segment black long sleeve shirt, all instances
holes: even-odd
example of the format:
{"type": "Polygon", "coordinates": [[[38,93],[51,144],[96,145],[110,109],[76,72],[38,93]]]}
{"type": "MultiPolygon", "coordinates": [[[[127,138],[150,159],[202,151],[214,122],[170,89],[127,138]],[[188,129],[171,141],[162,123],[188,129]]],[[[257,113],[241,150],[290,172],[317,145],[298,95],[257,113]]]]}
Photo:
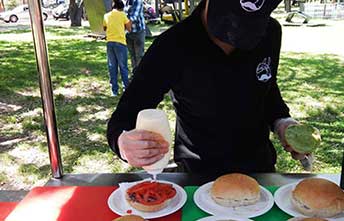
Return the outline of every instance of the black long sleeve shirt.
{"type": "Polygon", "coordinates": [[[280,118],[289,117],[289,110],[282,98],[276,82],[276,77],[279,61],[281,38],[281,27],[277,21],[271,18],[269,24],[266,36],[254,50],[248,51],[236,50],[228,56],[216,45],[210,39],[201,21],[201,9],[197,8],[193,14],[158,37],[149,48],[141,62],[131,83],[121,98],[119,103],[108,124],[108,140],[112,149],[119,155],[117,140],[122,131],[134,129],[137,115],[140,110],[148,108],[155,108],[163,98],[166,93],[171,90],[173,104],[177,115],[174,154],[174,160],[183,164],[190,171],[198,172],[211,171],[215,173],[223,173],[232,171],[243,172],[273,172],[276,161],[276,152],[269,139],[270,129],[274,121],[280,118]]]}

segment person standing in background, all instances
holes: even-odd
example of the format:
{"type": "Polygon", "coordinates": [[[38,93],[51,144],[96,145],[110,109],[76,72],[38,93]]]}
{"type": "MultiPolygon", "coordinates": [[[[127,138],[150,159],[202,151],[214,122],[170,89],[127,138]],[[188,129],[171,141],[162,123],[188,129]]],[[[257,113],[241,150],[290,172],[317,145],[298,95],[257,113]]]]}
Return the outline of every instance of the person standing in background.
{"type": "Polygon", "coordinates": [[[128,7],[127,11],[127,15],[129,19],[132,23],[132,28],[131,32],[127,33],[126,37],[128,48],[130,54],[132,67],[132,73],[134,74],[136,70],[136,68],[140,62],[144,54],[145,34],[145,23],[143,7],[143,0],[127,0],[126,5],[128,7]]]}
{"type": "Polygon", "coordinates": [[[123,11],[124,7],[124,3],[120,0],[115,0],[113,6],[113,10],[109,12],[104,15],[103,26],[105,32],[106,30],[107,48],[108,66],[110,77],[110,83],[112,87],[112,95],[117,97],[118,93],[118,85],[117,81],[118,69],[119,67],[124,89],[129,85],[128,74],[128,63],[127,65],[128,55],[126,43],[125,29],[130,32],[131,30],[131,22],[123,11]]]}

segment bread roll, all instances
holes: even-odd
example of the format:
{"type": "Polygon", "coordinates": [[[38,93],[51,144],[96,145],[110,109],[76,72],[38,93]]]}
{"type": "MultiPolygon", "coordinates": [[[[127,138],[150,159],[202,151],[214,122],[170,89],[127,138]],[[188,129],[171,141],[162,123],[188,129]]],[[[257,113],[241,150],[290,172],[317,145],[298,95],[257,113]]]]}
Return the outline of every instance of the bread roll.
{"type": "Polygon", "coordinates": [[[257,202],[260,198],[260,188],[258,182],[254,179],[246,175],[237,173],[230,174],[224,175],[216,179],[214,183],[211,188],[210,193],[213,200],[218,204],[222,206],[229,207],[241,206],[253,204],[257,202]]]}
{"type": "Polygon", "coordinates": [[[328,221],[328,220],[320,218],[319,218],[313,217],[315,218],[292,218],[287,221],[328,221]]]}
{"type": "Polygon", "coordinates": [[[112,221],[146,221],[145,219],[139,216],[135,215],[127,215],[117,218],[114,220],[112,221]]]}
{"type": "Polygon", "coordinates": [[[127,199],[127,202],[134,208],[140,211],[145,212],[153,212],[158,211],[166,207],[170,201],[171,200],[167,200],[159,204],[153,205],[146,205],[133,201],[129,199],[127,199]]]}
{"type": "Polygon", "coordinates": [[[305,179],[298,184],[292,192],[292,203],[298,211],[307,216],[316,217],[332,217],[344,211],[344,192],[339,186],[332,182],[325,179],[317,178],[308,178],[310,179],[305,179]]]}

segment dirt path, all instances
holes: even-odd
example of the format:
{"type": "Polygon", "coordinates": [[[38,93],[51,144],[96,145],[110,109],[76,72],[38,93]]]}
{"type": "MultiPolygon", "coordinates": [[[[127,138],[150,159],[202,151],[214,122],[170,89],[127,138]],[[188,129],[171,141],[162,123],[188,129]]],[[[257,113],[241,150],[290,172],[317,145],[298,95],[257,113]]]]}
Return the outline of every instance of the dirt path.
{"type": "MultiPolygon", "coordinates": [[[[326,25],[325,26],[313,27],[302,26],[298,27],[283,26],[282,51],[293,52],[300,52],[336,54],[344,58],[344,21],[334,21],[324,20],[320,22],[326,25]]],[[[2,32],[15,29],[24,29],[28,30],[29,26],[28,21],[16,25],[4,23],[4,22],[0,23],[0,41],[32,41],[32,36],[31,32],[15,34],[5,33],[1,33],[2,32]]],[[[80,39],[84,37],[83,35],[63,36],[58,36],[48,33],[46,33],[47,40],[66,39],[80,39]]],[[[69,21],[59,21],[49,20],[46,22],[46,26],[69,27],[70,23],[69,21]]],[[[88,26],[88,22],[84,22],[83,25],[88,26]]],[[[283,20],[279,21],[283,24],[283,20]]]]}
{"type": "Polygon", "coordinates": [[[315,53],[319,53],[336,54],[344,57],[344,21],[325,21],[326,26],[316,27],[308,27],[304,26],[298,27],[289,27],[283,26],[282,51],[302,52],[315,53]]]}

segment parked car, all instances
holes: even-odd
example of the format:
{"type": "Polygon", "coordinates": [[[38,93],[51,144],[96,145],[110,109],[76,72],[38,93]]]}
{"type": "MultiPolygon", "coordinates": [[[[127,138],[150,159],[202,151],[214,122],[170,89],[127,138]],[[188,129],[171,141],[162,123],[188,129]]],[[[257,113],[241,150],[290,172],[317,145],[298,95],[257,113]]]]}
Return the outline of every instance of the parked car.
{"type": "MultiPolygon", "coordinates": [[[[15,7],[14,9],[3,12],[0,13],[0,20],[3,20],[8,23],[9,22],[11,22],[16,23],[18,20],[23,19],[29,19],[30,15],[29,14],[29,9],[28,5],[24,5],[26,4],[15,7]]],[[[42,9],[43,19],[46,20],[47,20],[49,12],[44,9],[42,9]]]]}
{"type": "Polygon", "coordinates": [[[64,3],[61,4],[52,10],[52,14],[55,20],[62,19],[70,20],[69,19],[69,5],[64,3]]]}
{"type": "Polygon", "coordinates": [[[45,4],[43,3],[42,7],[51,11],[57,7],[61,4],[65,4],[65,1],[64,0],[61,0],[57,1],[52,3],[52,2],[47,3],[47,1],[45,4]]]}

